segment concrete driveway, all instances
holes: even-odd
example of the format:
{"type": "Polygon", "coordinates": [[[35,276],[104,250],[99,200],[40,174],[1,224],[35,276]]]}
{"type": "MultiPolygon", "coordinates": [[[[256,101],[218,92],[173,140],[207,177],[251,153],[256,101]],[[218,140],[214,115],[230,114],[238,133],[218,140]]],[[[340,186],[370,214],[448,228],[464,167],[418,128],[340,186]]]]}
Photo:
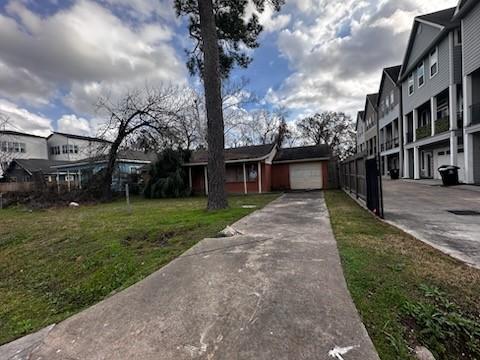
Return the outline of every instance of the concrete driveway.
{"type": "Polygon", "coordinates": [[[229,359],[273,360],[294,359],[375,360],[379,359],[358,315],[346,287],[336,246],[322,193],[305,193],[285,195],[262,210],[254,213],[233,226],[244,234],[228,238],[206,239],[179,258],[141,282],[54,327],[38,348],[26,355],[35,360],[76,359],[143,359],[229,359]]]}
{"type": "Polygon", "coordinates": [[[450,255],[480,269],[480,216],[470,215],[455,215],[448,210],[459,210],[480,211],[480,195],[479,188],[471,186],[449,187],[444,187],[435,182],[390,181],[390,180],[383,181],[384,197],[385,219],[409,233],[450,255]]]}

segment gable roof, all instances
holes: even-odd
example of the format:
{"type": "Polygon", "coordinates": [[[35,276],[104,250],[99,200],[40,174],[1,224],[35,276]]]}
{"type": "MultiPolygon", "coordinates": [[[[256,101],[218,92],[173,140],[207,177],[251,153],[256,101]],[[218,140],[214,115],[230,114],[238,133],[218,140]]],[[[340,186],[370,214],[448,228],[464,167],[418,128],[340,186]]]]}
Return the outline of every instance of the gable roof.
{"type": "Polygon", "coordinates": [[[478,4],[478,0],[460,0],[456,8],[454,17],[452,18],[455,20],[459,20],[463,18],[478,4]]]}
{"type": "Polygon", "coordinates": [[[37,172],[41,172],[45,174],[51,174],[57,171],[51,167],[56,166],[63,165],[69,162],[65,161],[59,161],[44,159],[15,159],[11,162],[17,164],[27,172],[31,175],[37,172]]]}
{"type": "MultiPolygon", "coordinates": [[[[370,102],[372,106],[373,106],[376,111],[377,107],[377,106],[379,95],[380,94],[376,93],[374,94],[368,94],[366,97],[367,102],[366,105],[367,107],[367,103],[370,102]]],[[[367,108],[366,106],[365,113],[366,115],[366,110],[367,108]]]]}
{"type": "Polygon", "coordinates": [[[358,130],[358,128],[359,120],[363,121],[364,119],[365,112],[362,110],[363,111],[358,111],[357,114],[356,124],[355,129],[358,130]]]}
{"type": "Polygon", "coordinates": [[[380,84],[376,106],[378,109],[379,105],[381,96],[383,90],[384,82],[387,76],[396,86],[397,83],[401,67],[401,65],[397,65],[399,66],[388,67],[390,68],[384,68],[382,72],[382,76],[380,84]]]}
{"type": "MultiPolygon", "coordinates": [[[[225,160],[227,162],[234,162],[240,160],[254,160],[266,158],[272,151],[276,145],[274,144],[265,144],[265,145],[243,146],[245,147],[229,148],[224,150],[225,160]]],[[[208,161],[208,150],[199,150],[192,153],[189,164],[206,164],[208,161]]]]}
{"type": "Polygon", "coordinates": [[[419,16],[415,18],[408,42],[400,73],[399,81],[404,81],[408,75],[417,65],[419,61],[427,56],[433,47],[441,41],[453,29],[460,26],[460,21],[452,18],[457,8],[453,7],[444,10],[419,16]],[[408,67],[408,60],[412,51],[416,36],[418,27],[422,22],[439,28],[440,29],[439,33],[424,50],[412,64],[412,65],[408,67]]]}
{"type": "Polygon", "coordinates": [[[324,159],[328,159],[330,156],[330,147],[324,143],[319,145],[298,147],[291,148],[287,148],[279,149],[275,157],[274,158],[273,162],[281,162],[298,161],[305,160],[324,159]]]}
{"type": "Polygon", "coordinates": [[[16,136],[21,136],[32,137],[37,138],[46,139],[46,137],[21,132],[8,130],[0,130],[0,134],[16,136]]]}
{"type": "Polygon", "coordinates": [[[96,142],[110,143],[112,142],[104,139],[86,136],[79,135],[73,134],[64,133],[60,132],[54,132],[50,135],[49,135],[47,139],[50,139],[53,135],[57,135],[64,136],[68,138],[82,140],[96,142]]]}

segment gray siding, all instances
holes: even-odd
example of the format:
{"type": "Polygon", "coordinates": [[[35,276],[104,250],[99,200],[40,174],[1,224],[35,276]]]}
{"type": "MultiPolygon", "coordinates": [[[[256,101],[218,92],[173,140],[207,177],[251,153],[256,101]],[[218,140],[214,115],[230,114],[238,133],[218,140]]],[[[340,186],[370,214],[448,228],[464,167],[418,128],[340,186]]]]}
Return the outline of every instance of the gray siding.
{"type": "Polygon", "coordinates": [[[462,61],[462,46],[454,46],[453,58],[454,78],[454,82],[457,84],[461,84],[463,80],[462,61]]]}
{"type": "Polygon", "coordinates": [[[414,95],[410,96],[408,94],[408,78],[402,82],[403,106],[403,112],[405,115],[412,111],[415,108],[430,100],[430,98],[437,95],[449,87],[450,83],[450,73],[449,40],[448,35],[438,44],[438,62],[439,72],[432,78],[430,78],[430,60],[428,55],[425,61],[425,84],[420,88],[418,88],[418,82],[415,69],[414,75],[415,89],[414,95]]]}
{"type": "Polygon", "coordinates": [[[473,139],[473,170],[474,180],[475,184],[480,184],[480,134],[474,134],[473,139]]]}
{"type": "MultiPolygon", "coordinates": [[[[372,118],[376,123],[376,117],[377,115],[375,110],[372,106],[370,102],[368,102],[367,108],[365,114],[365,123],[369,117],[373,117],[372,118]]],[[[376,126],[372,126],[371,128],[365,131],[365,141],[369,140],[377,135],[377,128],[376,126]]]]}
{"type": "Polygon", "coordinates": [[[394,104],[393,109],[389,110],[389,112],[382,113],[379,108],[378,117],[379,115],[379,125],[381,129],[396,119],[399,118],[399,114],[400,92],[396,84],[392,82],[388,76],[385,76],[381,94],[380,95],[380,103],[385,102],[386,98],[390,96],[391,91],[394,90],[394,104]]]}
{"type": "Polygon", "coordinates": [[[470,74],[480,67],[480,4],[478,4],[465,18],[462,22],[463,26],[463,37],[464,59],[464,72],[466,76],[470,74]]]}
{"type": "Polygon", "coordinates": [[[436,27],[421,23],[418,25],[421,26],[422,30],[420,34],[416,34],[407,64],[408,64],[407,69],[411,66],[416,63],[419,57],[428,46],[432,43],[436,36],[440,33],[440,29],[436,27]]]}

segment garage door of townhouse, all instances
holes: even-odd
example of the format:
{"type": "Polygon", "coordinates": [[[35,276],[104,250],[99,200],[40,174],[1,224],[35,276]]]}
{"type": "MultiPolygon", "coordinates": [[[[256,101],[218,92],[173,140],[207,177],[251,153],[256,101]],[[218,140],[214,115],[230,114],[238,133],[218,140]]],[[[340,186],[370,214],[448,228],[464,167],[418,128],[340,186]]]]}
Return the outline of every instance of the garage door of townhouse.
{"type": "Polygon", "coordinates": [[[290,186],[292,190],[323,189],[323,183],[322,164],[319,162],[314,162],[312,163],[306,163],[290,164],[289,168],[290,176],[290,186]]]}

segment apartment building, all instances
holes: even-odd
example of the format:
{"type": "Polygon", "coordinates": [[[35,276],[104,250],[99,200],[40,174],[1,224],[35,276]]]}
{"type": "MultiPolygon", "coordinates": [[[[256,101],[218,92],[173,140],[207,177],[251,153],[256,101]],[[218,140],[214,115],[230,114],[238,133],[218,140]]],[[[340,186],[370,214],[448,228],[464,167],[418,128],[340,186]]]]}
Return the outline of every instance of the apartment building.
{"type": "Polygon", "coordinates": [[[401,94],[400,89],[397,83],[401,69],[401,65],[385,68],[382,72],[377,106],[378,110],[379,144],[382,168],[381,171],[383,175],[388,175],[391,169],[401,170],[401,165],[403,162],[403,144],[401,108],[401,94]]]}
{"type": "Polygon", "coordinates": [[[463,122],[462,58],[462,39],[459,21],[453,19],[455,7],[441,11],[416,17],[414,23],[399,77],[399,83],[401,87],[404,143],[404,176],[415,179],[428,178],[440,179],[440,175],[437,170],[439,166],[447,164],[459,166],[459,179],[465,181],[465,169],[463,153],[463,138],[462,134],[463,122]]]}
{"type": "Polygon", "coordinates": [[[476,0],[460,0],[454,14],[454,21],[460,21],[462,43],[463,47],[462,56],[463,98],[464,117],[463,122],[464,155],[463,159],[465,166],[465,183],[480,184],[480,3],[476,0]]]}
{"type": "Polygon", "coordinates": [[[364,134],[365,148],[366,154],[368,158],[372,158],[377,155],[378,147],[378,131],[377,127],[378,115],[377,108],[378,98],[378,94],[370,94],[366,96],[364,112],[364,118],[365,130],[364,134]]]}
{"type": "Polygon", "coordinates": [[[365,126],[364,115],[364,111],[360,111],[357,113],[356,128],[356,152],[358,153],[362,153],[366,150],[365,137],[365,126]]]}

